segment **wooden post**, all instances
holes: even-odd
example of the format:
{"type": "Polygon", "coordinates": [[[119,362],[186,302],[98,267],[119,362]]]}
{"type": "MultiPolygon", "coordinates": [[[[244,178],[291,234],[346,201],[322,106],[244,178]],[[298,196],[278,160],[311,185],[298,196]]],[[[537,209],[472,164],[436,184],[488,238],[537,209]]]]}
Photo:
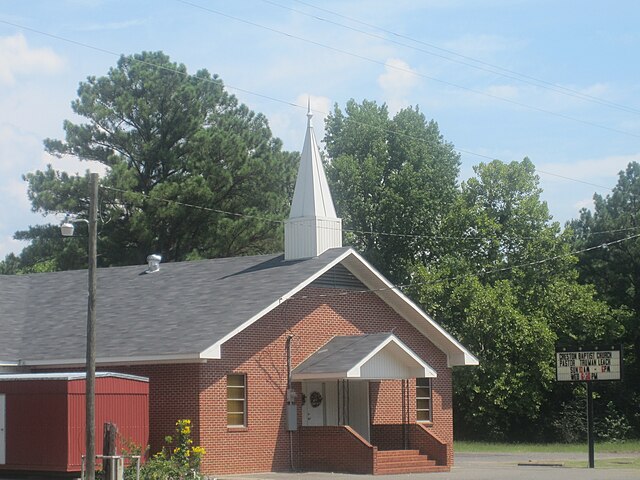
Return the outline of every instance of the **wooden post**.
{"type": "Polygon", "coordinates": [[[97,213],[98,191],[98,174],[92,172],[90,176],[89,191],[90,202],[88,232],[89,239],[88,252],[88,303],[87,326],[86,361],[86,454],[87,465],[86,476],[87,480],[95,480],[95,384],[96,356],[95,352],[96,334],[95,330],[96,320],[97,261],[97,213]]]}
{"type": "MultiPolygon", "coordinates": [[[[103,456],[112,456],[116,455],[116,448],[117,426],[112,423],[104,423],[103,444],[103,456]]],[[[103,480],[114,480],[117,473],[117,467],[113,459],[103,459],[103,480]]]]}

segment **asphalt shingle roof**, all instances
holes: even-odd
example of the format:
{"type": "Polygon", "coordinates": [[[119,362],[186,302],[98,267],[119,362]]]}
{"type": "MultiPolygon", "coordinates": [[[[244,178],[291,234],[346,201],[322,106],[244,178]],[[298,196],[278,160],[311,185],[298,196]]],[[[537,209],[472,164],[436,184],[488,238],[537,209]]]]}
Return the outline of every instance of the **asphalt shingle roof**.
{"type": "Polygon", "coordinates": [[[383,342],[389,338],[391,333],[385,333],[342,336],[337,336],[333,338],[293,370],[292,374],[305,374],[346,372],[355,366],[374,350],[383,342]]]}
{"type": "MultiPolygon", "coordinates": [[[[146,266],[117,267],[97,269],[97,358],[138,357],[162,355],[187,355],[202,352],[345,253],[349,248],[335,248],[327,251],[317,258],[285,262],[282,255],[253,256],[161,264],[160,272],[145,274],[146,266]]],[[[16,276],[0,276],[0,360],[53,360],[84,359],[85,353],[87,303],[87,272],[83,270],[16,276]]]]}

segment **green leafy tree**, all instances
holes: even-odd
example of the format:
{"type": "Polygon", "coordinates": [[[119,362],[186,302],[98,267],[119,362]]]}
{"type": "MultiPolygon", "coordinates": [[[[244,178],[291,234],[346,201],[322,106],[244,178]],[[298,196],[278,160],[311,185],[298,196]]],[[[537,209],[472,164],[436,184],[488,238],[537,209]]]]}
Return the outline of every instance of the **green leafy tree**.
{"type": "Polygon", "coordinates": [[[415,261],[427,262],[437,258],[443,247],[439,238],[444,218],[448,215],[456,195],[460,159],[452,145],[444,141],[435,122],[427,120],[418,108],[406,108],[390,118],[387,106],[364,100],[360,105],[351,99],[343,111],[336,105],[326,122],[326,149],[331,160],[326,167],[338,213],[343,219],[349,242],[391,279],[399,283],[407,282],[410,265],[415,261]]]}
{"type": "MultiPolygon", "coordinates": [[[[161,253],[166,261],[280,251],[282,242],[280,221],[287,215],[298,156],[283,151],[280,141],[272,136],[265,117],[250,110],[226,92],[220,79],[203,69],[190,76],[184,65],[174,63],[162,52],[144,52],[130,56],[123,56],[105,77],[90,77],[79,85],[78,97],[72,104],[73,112],[86,119],[86,123],[64,122],[65,140],[46,139],[46,151],[56,156],[71,155],[83,160],[100,163],[106,170],[100,185],[99,264],[106,265],[141,263],[149,253],[161,253]]],[[[69,212],[82,215],[87,212],[87,176],[72,176],[49,167],[45,170],[26,174],[33,210],[44,213],[69,212]]],[[[16,236],[33,242],[20,257],[23,270],[32,262],[50,261],[53,269],[75,268],[66,253],[69,247],[62,245],[52,229],[34,227],[16,236]]]]}
{"type": "Polygon", "coordinates": [[[595,342],[620,332],[620,315],[598,300],[593,286],[577,284],[576,258],[570,254],[569,233],[560,233],[559,225],[553,222],[546,205],[540,198],[541,191],[533,164],[526,158],[521,162],[504,163],[496,160],[475,167],[476,176],[463,183],[456,205],[446,222],[446,230],[452,239],[450,252],[434,263],[416,265],[414,271],[415,284],[411,292],[414,297],[480,358],[480,367],[454,371],[456,424],[460,436],[500,439],[519,439],[548,432],[552,418],[549,413],[555,401],[571,394],[554,383],[554,347],[557,342],[595,342]]]}
{"type": "Polygon", "coordinates": [[[625,311],[624,334],[620,336],[624,347],[625,377],[624,382],[612,386],[610,394],[629,420],[633,422],[636,434],[640,434],[640,416],[637,411],[640,400],[640,164],[632,161],[624,171],[620,172],[617,184],[608,196],[594,195],[594,210],[582,209],[579,217],[568,224],[575,234],[574,245],[576,249],[589,249],[579,256],[579,268],[581,280],[595,285],[598,292],[610,305],[625,311]]]}

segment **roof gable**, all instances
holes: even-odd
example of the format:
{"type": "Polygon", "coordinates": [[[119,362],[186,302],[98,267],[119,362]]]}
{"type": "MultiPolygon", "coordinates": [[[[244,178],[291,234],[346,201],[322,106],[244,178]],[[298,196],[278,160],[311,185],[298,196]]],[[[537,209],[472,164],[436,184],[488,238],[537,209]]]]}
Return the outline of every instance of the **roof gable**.
{"type": "Polygon", "coordinates": [[[395,336],[390,333],[371,334],[334,337],[292,371],[292,377],[294,381],[317,379],[329,380],[334,379],[395,379],[437,377],[435,370],[426,363],[395,336]]]}

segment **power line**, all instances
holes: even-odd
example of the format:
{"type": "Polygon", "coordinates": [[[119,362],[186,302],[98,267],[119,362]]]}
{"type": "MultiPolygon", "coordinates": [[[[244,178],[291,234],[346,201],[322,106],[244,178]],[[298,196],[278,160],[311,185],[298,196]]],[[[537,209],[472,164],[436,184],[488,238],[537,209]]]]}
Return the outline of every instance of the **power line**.
{"type": "Polygon", "coordinates": [[[526,83],[573,97],[593,102],[630,113],[640,114],[640,110],[629,106],[613,102],[542,79],[512,70],[469,56],[463,55],[452,50],[405,35],[347,16],[338,13],[300,0],[292,0],[298,3],[382,32],[392,36],[405,39],[455,56],[479,64],[475,65],[462,61],[399,42],[342,24],[276,3],[270,0],[261,1],[308,16],[361,33],[425,53],[453,62],[526,83]]]}
{"type": "MultiPolygon", "coordinates": [[[[238,218],[247,218],[271,223],[281,226],[285,224],[285,220],[270,218],[265,216],[232,212],[220,209],[193,204],[172,199],[152,197],[148,194],[102,185],[99,188],[106,190],[131,195],[131,194],[151,200],[186,207],[208,212],[231,216],[238,218]]],[[[364,235],[371,235],[401,238],[451,240],[478,241],[487,240],[487,237],[475,236],[471,235],[465,236],[427,235],[384,232],[349,229],[341,229],[345,233],[350,233],[364,235]]],[[[640,229],[640,226],[606,231],[590,232],[588,235],[611,233],[640,229]]],[[[532,240],[538,237],[517,237],[518,240],[532,240]]],[[[335,227],[321,226],[317,228],[335,230],[335,227]]]]}
{"type": "MultiPolygon", "coordinates": [[[[382,292],[396,289],[400,290],[411,287],[441,283],[459,280],[472,277],[479,277],[507,272],[519,268],[535,266],[576,255],[632,240],[640,237],[640,233],[620,239],[602,243],[598,245],[529,262],[473,273],[464,274],[452,277],[420,282],[415,282],[376,289],[350,290],[336,293],[293,296],[287,300],[322,297],[343,296],[357,293],[382,292]]],[[[254,215],[248,215],[226,211],[168,199],[156,198],[152,200],[176,204],[191,208],[240,217],[258,219],[283,225],[285,221],[271,219],[254,215]]],[[[105,186],[99,188],[123,193],[134,194],[149,198],[151,197],[146,194],[105,186]]],[[[627,228],[596,232],[592,232],[588,235],[611,233],[640,229],[640,227],[629,227],[627,228]]],[[[374,233],[378,235],[389,235],[420,238],[429,236],[402,234],[388,234],[384,232],[360,232],[364,233],[374,233]]],[[[468,238],[462,237],[438,237],[436,238],[469,239],[483,240],[483,237],[468,238]]]]}
{"type": "Polygon", "coordinates": [[[536,266],[542,264],[599,249],[606,248],[612,245],[619,244],[633,239],[640,238],[640,234],[636,234],[625,238],[570,252],[538,260],[510,266],[498,268],[477,273],[469,273],[447,278],[441,278],[434,280],[429,280],[373,289],[349,290],[324,294],[302,295],[295,295],[286,300],[331,297],[336,297],[345,296],[353,294],[372,293],[394,290],[402,290],[411,287],[423,286],[455,281],[475,277],[481,277],[510,271],[519,268],[536,266]]]}
{"type": "MultiPolygon", "coordinates": [[[[480,63],[477,65],[440,54],[369,32],[359,29],[293,8],[278,3],[271,0],[262,0],[262,2],[324,22],[374,38],[446,60],[455,63],[486,72],[491,73],[571,97],[595,103],[629,113],[640,114],[640,110],[612,102],[571,89],[543,80],[532,77],[497,66],[486,63],[472,57],[467,57],[431,44],[425,45],[480,63]]],[[[351,20],[388,33],[392,32],[346,17],[351,20]]],[[[326,12],[331,11],[318,7],[313,7],[326,12]]],[[[395,33],[394,35],[406,38],[410,38],[395,33]]],[[[309,6],[310,4],[303,2],[297,2],[309,6]]],[[[415,42],[424,43],[414,39],[410,39],[415,42]]],[[[334,12],[330,12],[334,15],[342,16],[334,12]]]]}
{"type": "MultiPolygon", "coordinates": [[[[224,83],[219,79],[211,79],[199,77],[179,70],[143,60],[132,56],[127,59],[133,62],[143,64],[158,69],[198,80],[223,86],[229,89],[299,109],[307,110],[307,106],[298,104],[271,96],[224,83]]],[[[123,54],[70,39],[29,27],[0,19],[0,22],[18,28],[78,46],[96,51],[120,58],[123,54]]],[[[406,138],[425,143],[424,139],[404,133],[371,125],[352,119],[354,123],[375,128],[383,132],[391,133],[406,138]]],[[[611,190],[611,188],[596,184],[536,169],[541,173],[604,189],[611,190]]],[[[495,161],[495,157],[490,156],[469,150],[453,147],[455,151],[495,161]]],[[[312,112],[328,116],[328,112],[313,109],[312,112]]]]}
{"type": "Polygon", "coordinates": [[[479,95],[498,100],[520,107],[543,113],[597,128],[633,137],[640,138],[640,134],[637,134],[581,119],[524,103],[497,95],[482,91],[444,80],[415,71],[409,68],[405,68],[378,60],[302,37],[284,32],[280,30],[228,14],[184,0],[174,0],[192,7],[243,23],[300,41],[359,59],[405,73],[430,80],[479,95]]]}

